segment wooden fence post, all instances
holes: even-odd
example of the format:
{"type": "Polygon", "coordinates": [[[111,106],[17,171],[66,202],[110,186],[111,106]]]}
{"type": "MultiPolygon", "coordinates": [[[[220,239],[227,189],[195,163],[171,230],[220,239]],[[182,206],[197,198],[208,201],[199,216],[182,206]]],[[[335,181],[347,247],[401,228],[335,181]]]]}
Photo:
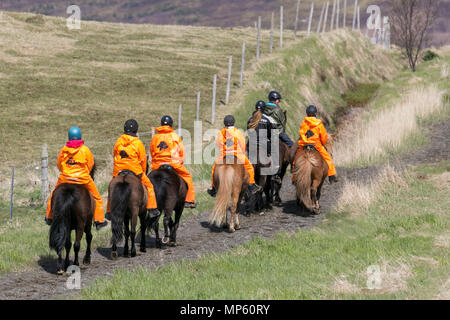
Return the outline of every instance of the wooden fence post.
{"type": "Polygon", "coordinates": [[[314,7],[314,3],[312,1],[311,5],[311,9],[310,13],[308,26],[307,37],[311,36],[310,35],[310,33],[312,21],[314,7]]]}
{"type": "Polygon", "coordinates": [[[44,144],[42,148],[41,160],[42,180],[41,195],[44,206],[47,200],[49,187],[48,178],[48,148],[46,144],[44,144]]]}
{"type": "Polygon", "coordinates": [[[343,20],[343,26],[344,28],[346,27],[346,23],[347,7],[347,0],[344,0],[344,5],[343,20]]]}
{"type": "Polygon", "coordinates": [[[358,0],[355,0],[354,13],[353,15],[352,30],[355,30],[356,24],[357,9],[358,7],[358,0]]]}
{"type": "Polygon", "coordinates": [[[358,5],[357,12],[357,28],[359,32],[360,30],[360,8],[358,5]]]}
{"type": "Polygon", "coordinates": [[[200,91],[198,91],[197,94],[197,99],[196,114],[196,121],[199,121],[200,107],[200,91]]]}
{"type": "Polygon", "coordinates": [[[319,33],[321,28],[324,14],[325,7],[325,3],[323,3],[323,4],[319,20],[317,31],[317,33],[319,33]]]}
{"type": "Polygon", "coordinates": [[[326,30],[327,19],[328,13],[329,3],[327,0],[325,13],[324,17],[323,28],[322,32],[324,33],[326,30]]]}
{"type": "Polygon", "coordinates": [[[284,15],[283,10],[283,6],[280,6],[280,48],[284,47],[283,46],[283,17],[284,15]]]}
{"type": "Polygon", "coordinates": [[[336,0],[334,0],[333,3],[332,13],[331,18],[330,27],[330,31],[332,31],[334,27],[335,12],[336,10],[336,0]]]}
{"type": "Polygon", "coordinates": [[[242,47],[242,52],[241,63],[240,80],[240,87],[244,86],[243,85],[243,76],[244,72],[245,58],[245,42],[244,40],[242,47]]]}
{"type": "Polygon", "coordinates": [[[11,192],[10,209],[10,220],[12,220],[13,216],[13,203],[14,181],[14,166],[12,167],[11,184],[11,192]]]}
{"type": "Polygon", "coordinates": [[[258,17],[257,32],[257,38],[256,55],[256,60],[259,60],[260,56],[260,47],[261,29],[261,16],[258,17]]]}
{"type": "Polygon", "coordinates": [[[178,132],[179,136],[181,134],[182,124],[182,105],[180,104],[178,108],[178,132]]]}
{"type": "Polygon", "coordinates": [[[340,0],[337,0],[336,11],[336,29],[339,29],[339,20],[340,4],[340,0]]]}
{"type": "MultiPolygon", "coordinates": [[[[232,63],[232,56],[229,57],[228,75],[227,82],[226,95],[225,104],[227,104],[229,103],[230,91],[231,81],[232,63]]],[[[259,21],[259,26],[260,24],[260,19],[259,21]]]]}
{"type": "Polygon", "coordinates": [[[300,0],[298,0],[297,3],[296,14],[294,30],[294,39],[296,39],[296,34],[298,26],[299,14],[300,0]]]}
{"type": "Polygon", "coordinates": [[[216,95],[217,76],[216,74],[215,74],[213,78],[213,89],[212,106],[212,110],[211,121],[212,125],[214,123],[215,113],[216,95]]]}
{"type": "Polygon", "coordinates": [[[273,50],[273,46],[274,30],[274,12],[272,12],[271,21],[270,39],[270,52],[271,54],[273,50]]]}

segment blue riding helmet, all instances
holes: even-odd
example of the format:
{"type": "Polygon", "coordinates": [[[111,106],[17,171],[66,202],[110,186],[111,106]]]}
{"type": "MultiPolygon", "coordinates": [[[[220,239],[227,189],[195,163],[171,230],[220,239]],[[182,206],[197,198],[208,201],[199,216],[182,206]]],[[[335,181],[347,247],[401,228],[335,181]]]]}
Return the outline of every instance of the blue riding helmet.
{"type": "Polygon", "coordinates": [[[81,129],[79,127],[75,126],[74,126],[70,128],[68,132],[68,139],[71,140],[81,140],[82,135],[81,133],[81,129]]]}

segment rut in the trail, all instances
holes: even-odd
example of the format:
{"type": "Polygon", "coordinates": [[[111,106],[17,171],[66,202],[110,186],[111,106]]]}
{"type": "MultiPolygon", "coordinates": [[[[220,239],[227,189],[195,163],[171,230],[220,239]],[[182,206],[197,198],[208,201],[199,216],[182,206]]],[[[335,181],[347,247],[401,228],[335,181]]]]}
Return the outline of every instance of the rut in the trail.
{"type": "MultiPolygon", "coordinates": [[[[255,214],[248,217],[241,215],[241,223],[242,229],[232,234],[222,230],[210,231],[207,221],[209,213],[204,213],[198,216],[189,218],[181,223],[178,233],[178,246],[174,248],[156,249],[154,245],[154,238],[148,241],[149,248],[147,252],[134,258],[121,258],[116,261],[110,260],[110,248],[93,248],[92,265],[82,269],[82,287],[86,286],[97,278],[112,275],[115,269],[131,269],[138,266],[142,266],[153,269],[171,262],[183,259],[195,259],[205,254],[223,252],[248,241],[254,237],[271,237],[281,231],[291,232],[312,227],[321,221],[325,213],[333,208],[340,195],[344,180],[356,182],[367,182],[378,173],[381,168],[373,167],[355,169],[337,168],[342,182],[330,186],[327,181],[324,185],[321,200],[322,214],[318,216],[308,215],[299,215],[295,200],[295,190],[290,181],[290,174],[285,177],[281,191],[283,206],[261,216],[255,214]]],[[[75,295],[80,291],[66,289],[66,276],[55,276],[56,267],[55,258],[39,260],[39,267],[27,272],[8,274],[0,277],[0,299],[48,299],[75,295]]],[[[433,163],[450,159],[450,121],[446,120],[423,132],[431,139],[430,143],[420,149],[398,158],[392,165],[402,167],[408,164],[433,163]]]]}

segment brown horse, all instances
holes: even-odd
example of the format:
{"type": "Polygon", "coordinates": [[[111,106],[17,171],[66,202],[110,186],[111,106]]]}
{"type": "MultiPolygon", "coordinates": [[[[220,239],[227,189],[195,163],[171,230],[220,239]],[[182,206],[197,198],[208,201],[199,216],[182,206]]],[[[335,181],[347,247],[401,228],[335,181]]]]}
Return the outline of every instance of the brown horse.
{"type": "Polygon", "coordinates": [[[316,214],[320,214],[319,200],[321,195],[321,188],[328,174],[328,165],[317,150],[312,145],[308,145],[298,150],[295,156],[293,173],[294,177],[293,180],[296,186],[296,195],[298,204],[302,204],[310,211],[316,214]]]}
{"type": "MultiPolygon", "coordinates": [[[[55,250],[58,255],[57,266],[57,274],[62,275],[67,269],[70,263],[69,257],[71,246],[71,231],[75,229],[76,237],[74,244],[74,252],[75,254],[74,265],[79,266],[79,260],[78,256],[81,245],[81,240],[83,236],[83,231],[86,235],[87,249],[83,260],[83,264],[90,264],[91,260],[91,242],[93,237],[91,231],[92,224],[95,208],[95,202],[92,196],[86,188],[82,185],[63,183],[58,186],[52,194],[51,207],[53,218],[49,233],[49,244],[50,248],[55,250]],[[62,256],[62,250],[66,248],[66,257],[63,265],[62,256]]],[[[91,172],[91,177],[94,178],[95,164],[91,172]]]]}
{"type": "Polygon", "coordinates": [[[128,257],[129,253],[128,238],[131,238],[131,258],[136,256],[135,240],[136,234],[137,220],[138,216],[140,220],[141,235],[140,252],[146,252],[145,234],[146,226],[146,214],[147,192],[140,180],[134,173],[128,170],[120,171],[118,176],[112,179],[109,185],[108,196],[111,202],[112,236],[112,245],[111,258],[116,259],[118,255],[117,252],[117,244],[123,239],[123,230],[125,230],[125,239],[123,256],[128,257]],[[130,230],[130,219],[131,221],[131,233],[130,230]]]}
{"type": "Polygon", "coordinates": [[[243,164],[239,164],[237,158],[233,156],[233,157],[224,157],[224,164],[217,164],[214,173],[214,184],[218,190],[215,204],[209,218],[209,223],[218,227],[221,227],[227,224],[227,211],[229,202],[231,196],[231,207],[230,205],[231,216],[229,225],[229,232],[233,232],[240,229],[239,216],[240,202],[247,188],[249,180],[249,176],[243,164]]]}

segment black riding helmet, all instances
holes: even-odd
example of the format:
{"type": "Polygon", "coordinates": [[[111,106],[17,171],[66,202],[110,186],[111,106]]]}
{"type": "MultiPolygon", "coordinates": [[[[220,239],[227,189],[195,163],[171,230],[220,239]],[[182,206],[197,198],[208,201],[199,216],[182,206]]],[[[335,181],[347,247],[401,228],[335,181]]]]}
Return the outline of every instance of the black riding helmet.
{"type": "Polygon", "coordinates": [[[173,126],[173,121],[172,117],[168,115],[164,115],[161,119],[161,124],[162,126],[167,125],[171,127],[173,126]]]}
{"type": "Polygon", "coordinates": [[[138,125],[137,121],[133,119],[130,119],[126,121],[124,125],[124,132],[127,133],[137,133],[138,129],[138,125]]]}
{"type": "Polygon", "coordinates": [[[224,119],[224,124],[226,127],[233,126],[234,126],[235,122],[235,118],[231,115],[227,115],[224,119]]]}
{"type": "Polygon", "coordinates": [[[317,108],[313,105],[311,105],[306,108],[306,112],[307,116],[316,116],[317,114],[317,108]]]}
{"type": "Polygon", "coordinates": [[[269,101],[273,101],[280,100],[282,99],[281,95],[277,92],[275,91],[271,91],[268,96],[269,101]]]}
{"type": "Polygon", "coordinates": [[[255,106],[255,110],[263,110],[266,105],[264,101],[261,100],[257,102],[255,106]]]}

